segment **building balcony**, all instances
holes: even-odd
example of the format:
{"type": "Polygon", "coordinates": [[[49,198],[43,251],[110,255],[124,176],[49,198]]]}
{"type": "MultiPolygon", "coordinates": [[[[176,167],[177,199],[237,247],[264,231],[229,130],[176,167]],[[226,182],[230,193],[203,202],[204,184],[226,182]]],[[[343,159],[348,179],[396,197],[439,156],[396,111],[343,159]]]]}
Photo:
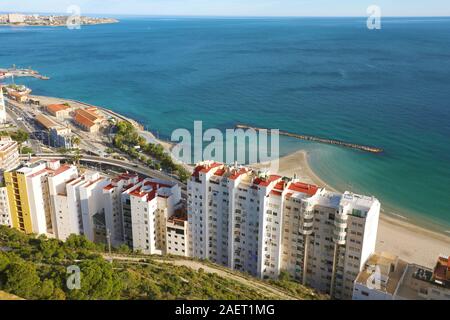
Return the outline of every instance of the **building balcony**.
{"type": "Polygon", "coordinates": [[[302,224],[302,228],[304,229],[309,228],[313,228],[314,223],[313,221],[311,222],[305,222],[302,224]]]}
{"type": "Polygon", "coordinates": [[[346,243],[346,234],[345,232],[343,233],[334,233],[333,238],[333,242],[339,245],[342,245],[346,243]]]}
{"type": "Polygon", "coordinates": [[[303,215],[304,219],[313,219],[314,217],[314,213],[310,211],[305,211],[303,215]]]}

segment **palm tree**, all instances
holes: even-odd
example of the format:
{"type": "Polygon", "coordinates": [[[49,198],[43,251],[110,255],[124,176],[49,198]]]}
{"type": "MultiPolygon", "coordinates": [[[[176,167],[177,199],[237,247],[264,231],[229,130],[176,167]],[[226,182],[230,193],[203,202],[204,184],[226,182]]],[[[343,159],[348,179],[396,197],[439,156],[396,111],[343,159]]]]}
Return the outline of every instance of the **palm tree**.
{"type": "Polygon", "coordinates": [[[82,156],[79,149],[76,149],[72,155],[71,154],[71,159],[72,163],[77,165],[78,166],[80,165],[80,161],[82,157],[82,156]]]}
{"type": "Polygon", "coordinates": [[[78,147],[81,142],[80,138],[78,136],[74,136],[71,138],[71,142],[72,146],[76,146],[78,147]]]}

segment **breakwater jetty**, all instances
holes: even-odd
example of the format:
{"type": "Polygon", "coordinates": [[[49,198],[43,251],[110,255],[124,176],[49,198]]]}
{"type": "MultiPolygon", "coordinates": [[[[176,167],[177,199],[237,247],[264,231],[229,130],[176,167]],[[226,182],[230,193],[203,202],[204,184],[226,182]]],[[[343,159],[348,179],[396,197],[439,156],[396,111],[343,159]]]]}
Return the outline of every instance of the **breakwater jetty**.
{"type": "MultiPolygon", "coordinates": [[[[378,147],[362,145],[338,140],[320,137],[307,135],[302,135],[280,130],[279,135],[291,137],[303,140],[321,143],[325,144],[341,146],[344,147],[358,150],[373,153],[382,153],[384,150],[378,147]]],[[[267,130],[270,129],[255,127],[243,124],[238,124],[235,128],[242,129],[267,130]]]]}
{"type": "Polygon", "coordinates": [[[0,79],[3,79],[11,77],[32,77],[41,80],[49,80],[50,78],[46,76],[41,75],[40,73],[30,68],[26,69],[19,69],[14,66],[13,68],[4,69],[0,68],[0,79]]]}

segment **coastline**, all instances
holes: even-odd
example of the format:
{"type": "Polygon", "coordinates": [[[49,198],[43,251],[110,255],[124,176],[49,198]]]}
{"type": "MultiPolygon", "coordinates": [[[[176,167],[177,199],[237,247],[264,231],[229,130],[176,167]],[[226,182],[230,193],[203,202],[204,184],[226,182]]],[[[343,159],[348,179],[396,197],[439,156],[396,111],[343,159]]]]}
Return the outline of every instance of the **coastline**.
{"type": "MultiPolygon", "coordinates": [[[[383,208],[380,217],[376,250],[380,252],[387,251],[399,256],[409,262],[431,267],[435,264],[436,259],[439,254],[450,254],[450,237],[441,232],[436,229],[421,226],[419,222],[412,219],[406,218],[389,211],[389,207],[382,204],[383,208]]],[[[314,172],[308,161],[308,153],[304,150],[298,150],[280,158],[277,173],[284,176],[291,177],[295,175],[303,182],[317,185],[328,189],[332,191],[344,191],[332,187],[314,172]]],[[[142,126],[135,120],[118,113],[105,107],[96,106],[104,113],[128,121],[133,124],[141,135],[145,137],[147,141],[161,144],[168,153],[174,158],[170,151],[173,146],[170,142],[158,139],[152,132],[144,130],[142,126]]],[[[74,100],[61,98],[41,96],[32,96],[41,100],[44,104],[53,103],[67,103],[85,106],[93,106],[89,104],[74,100]]],[[[248,166],[258,169],[268,167],[271,163],[261,163],[248,166]]],[[[193,170],[192,166],[183,163],[184,167],[189,170],[193,170]]]]}
{"type": "MultiPolygon", "coordinates": [[[[429,267],[433,267],[439,254],[450,254],[450,237],[436,230],[420,226],[416,220],[406,218],[402,219],[389,211],[389,206],[380,215],[376,249],[378,252],[387,251],[396,255],[409,262],[418,264],[429,267]]],[[[330,190],[344,192],[330,186],[313,171],[308,161],[308,153],[304,150],[298,150],[279,159],[279,174],[290,177],[296,176],[304,182],[324,187],[330,190]]],[[[270,163],[262,163],[251,166],[255,168],[266,168],[270,163]]]]}

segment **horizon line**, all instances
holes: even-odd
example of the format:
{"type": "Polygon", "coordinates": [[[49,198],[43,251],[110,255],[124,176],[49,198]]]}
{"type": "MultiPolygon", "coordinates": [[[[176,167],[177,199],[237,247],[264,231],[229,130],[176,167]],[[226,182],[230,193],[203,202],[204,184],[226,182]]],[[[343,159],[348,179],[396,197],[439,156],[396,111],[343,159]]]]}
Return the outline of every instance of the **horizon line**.
{"type": "MultiPolygon", "coordinates": [[[[201,14],[197,15],[189,14],[150,14],[128,13],[103,13],[88,12],[84,13],[81,13],[81,16],[86,15],[118,16],[131,17],[157,17],[202,18],[367,18],[367,15],[340,15],[336,16],[330,15],[223,15],[201,14]]],[[[407,15],[403,16],[395,15],[382,15],[382,18],[450,18],[450,15],[407,15]]],[[[47,12],[25,11],[0,11],[0,14],[29,14],[52,15],[69,15],[69,13],[59,12],[47,12]]]]}

